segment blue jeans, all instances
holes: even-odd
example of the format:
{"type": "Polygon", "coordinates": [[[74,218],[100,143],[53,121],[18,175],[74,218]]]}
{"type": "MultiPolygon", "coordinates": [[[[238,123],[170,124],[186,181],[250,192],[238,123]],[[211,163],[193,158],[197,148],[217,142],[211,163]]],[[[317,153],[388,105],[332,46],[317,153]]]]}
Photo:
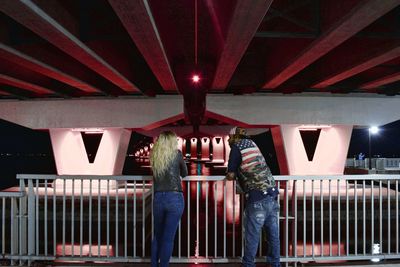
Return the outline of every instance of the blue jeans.
{"type": "Polygon", "coordinates": [[[176,231],[184,209],[184,198],[182,192],[155,192],[153,202],[154,230],[154,237],[152,241],[151,252],[151,267],[165,267],[169,265],[169,261],[173,250],[176,231]]]}
{"type": "Polygon", "coordinates": [[[279,220],[278,216],[279,206],[278,202],[272,197],[268,195],[263,199],[258,201],[247,203],[244,213],[244,225],[245,243],[244,256],[242,260],[242,266],[247,267],[254,267],[255,263],[254,262],[259,243],[261,229],[264,227],[267,233],[268,248],[267,261],[273,267],[280,267],[280,250],[279,227],[279,220]]]}

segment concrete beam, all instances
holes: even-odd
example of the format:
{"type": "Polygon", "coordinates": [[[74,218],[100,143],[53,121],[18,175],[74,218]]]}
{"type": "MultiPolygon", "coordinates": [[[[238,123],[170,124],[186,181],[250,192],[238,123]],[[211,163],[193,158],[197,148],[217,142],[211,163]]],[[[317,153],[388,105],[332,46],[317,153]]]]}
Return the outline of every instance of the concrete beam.
{"type": "Polygon", "coordinates": [[[147,0],[140,1],[122,0],[109,0],[109,2],[120,19],[127,31],[160,83],[164,90],[169,91],[177,91],[177,87],[174,76],[156,25],[147,0]]]}
{"type": "Polygon", "coordinates": [[[379,125],[383,125],[400,119],[400,97],[394,97],[378,96],[370,94],[365,94],[365,96],[356,95],[340,96],[321,96],[321,94],[297,95],[286,96],[280,95],[254,95],[235,96],[221,95],[207,95],[207,112],[211,112],[231,119],[242,123],[249,126],[254,125],[263,126],[290,124],[332,124],[364,126],[379,125]]]}
{"type": "Polygon", "coordinates": [[[1,11],[49,42],[64,52],[77,60],[127,92],[138,92],[139,90],[136,86],[81,41],[53,18],[44,11],[36,4],[29,0],[4,0],[0,6],[0,11],[1,11]]]}
{"type": "Polygon", "coordinates": [[[82,91],[91,93],[94,92],[102,92],[101,90],[89,84],[69,75],[64,72],[49,65],[45,63],[31,57],[19,51],[7,46],[3,44],[0,44],[0,58],[3,58],[9,61],[22,67],[59,81],[63,83],[67,84],[82,91]]]}
{"type": "Polygon", "coordinates": [[[263,89],[275,89],[289,79],[314,62],[347,40],[355,34],[400,4],[399,0],[390,0],[386,1],[376,0],[366,0],[361,2],[341,18],[341,20],[336,23],[329,29],[323,33],[318,39],[313,42],[291,62],[271,79],[264,84],[263,89]]]}
{"type": "Polygon", "coordinates": [[[150,98],[104,99],[60,100],[16,101],[5,100],[0,102],[0,118],[20,125],[34,129],[69,128],[134,128],[143,129],[150,125],[154,125],[158,122],[165,121],[172,117],[183,118],[183,98],[180,96],[160,96],[155,98],[150,98]]]}
{"type": "Polygon", "coordinates": [[[238,0],[236,5],[234,8],[230,24],[227,31],[226,37],[218,63],[211,88],[219,90],[224,90],[228,84],[242,57],[255,34],[261,22],[268,10],[273,0],[238,0]]]}

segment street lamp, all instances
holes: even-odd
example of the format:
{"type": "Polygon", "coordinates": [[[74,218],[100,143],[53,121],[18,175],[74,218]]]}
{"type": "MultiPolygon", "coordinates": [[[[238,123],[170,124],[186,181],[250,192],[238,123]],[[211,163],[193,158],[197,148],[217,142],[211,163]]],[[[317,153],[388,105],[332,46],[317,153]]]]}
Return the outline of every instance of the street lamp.
{"type": "Polygon", "coordinates": [[[371,134],[373,134],[373,135],[378,133],[379,132],[379,128],[375,126],[373,126],[368,129],[368,134],[369,140],[368,138],[369,154],[369,170],[373,169],[372,168],[372,161],[371,144],[371,134]]]}

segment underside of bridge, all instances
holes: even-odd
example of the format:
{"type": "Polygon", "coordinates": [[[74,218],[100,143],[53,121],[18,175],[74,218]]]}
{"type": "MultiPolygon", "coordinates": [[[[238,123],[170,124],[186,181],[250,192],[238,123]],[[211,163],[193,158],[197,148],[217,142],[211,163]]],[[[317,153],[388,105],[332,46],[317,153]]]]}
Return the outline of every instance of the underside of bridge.
{"type": "Polygon", "coordinates": [[[13,100],[59,99],[63,100],[86,99],[156,98],[160,95],[183,95],[182,115],[172,117],[162,125],[184,126],[192,125],[195,131],[202,125],[226,125],[235,122],[207,111],[206,97],[215,94],[240,95],[254,94],[263,96],[318,93],[325,96],[344,94],[395,96],[400,93],[400,0],[274,0],[180,0],[176,1],[154,0],[133,1],[129,0],[51,0],[1,0],[0,8],[0,99],[13,100]],[[199,80],[193,79],[196,74],[199,80]]]}

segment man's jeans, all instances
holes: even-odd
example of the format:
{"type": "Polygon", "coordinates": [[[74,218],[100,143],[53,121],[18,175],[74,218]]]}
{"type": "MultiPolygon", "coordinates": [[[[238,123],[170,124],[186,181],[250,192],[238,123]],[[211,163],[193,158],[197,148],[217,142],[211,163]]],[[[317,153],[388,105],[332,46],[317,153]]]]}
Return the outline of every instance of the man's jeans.
{"type": "Polygon", "coordinates": [[[268,195],[265,198],[259,201],[248,203],[246,205],[244,217],[245,245],[244,256],[242,260],[242,266],[247,267],[254,267],[255,265],[254,261],[257,251],[259,243],[261,229],[264,227],[267,233],[268,248],[267,261],[272,267],[280,267],[280,250],[279,227],[278,215],[279,205],[275,198],[268,195]]]}
{"type": "Polygon", "coordinates": [[[173,250],[175,235],[176,231],[184,209],[184,198],[182,192],[155,192],[154,196],[153,205],[154,227],[154,236],[151,248],[151,267],[165,267],[169,265],[169,261],[173,250]]]}

